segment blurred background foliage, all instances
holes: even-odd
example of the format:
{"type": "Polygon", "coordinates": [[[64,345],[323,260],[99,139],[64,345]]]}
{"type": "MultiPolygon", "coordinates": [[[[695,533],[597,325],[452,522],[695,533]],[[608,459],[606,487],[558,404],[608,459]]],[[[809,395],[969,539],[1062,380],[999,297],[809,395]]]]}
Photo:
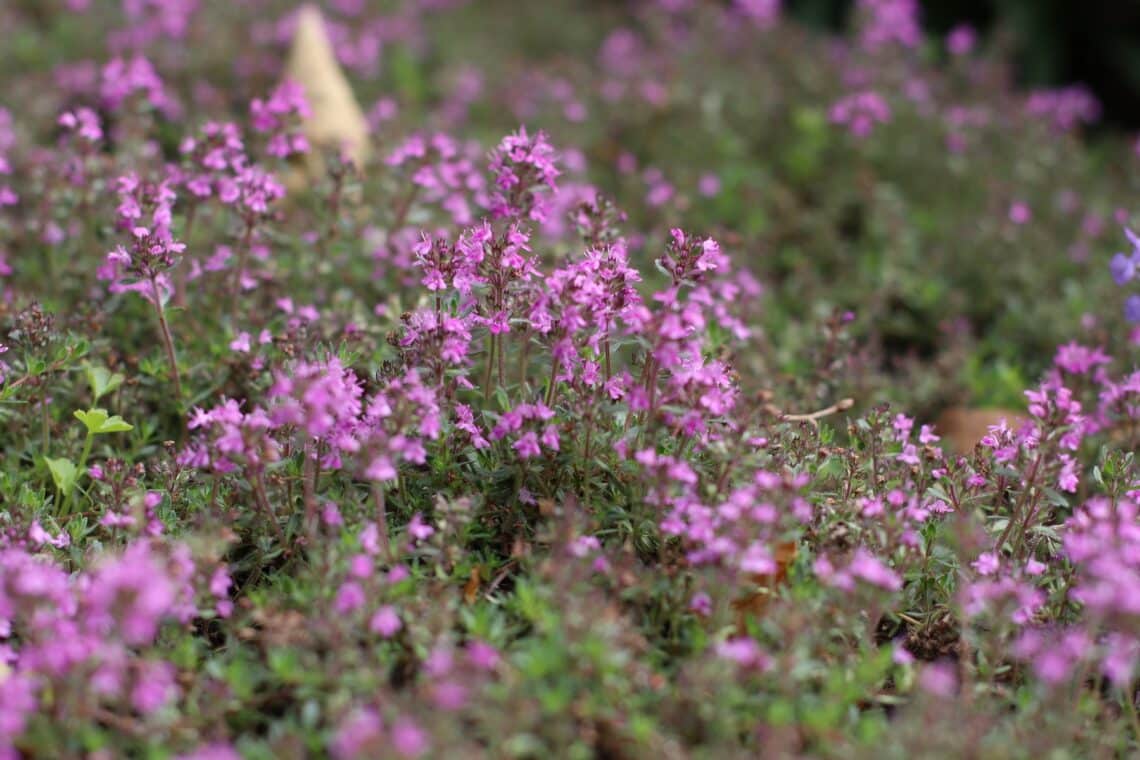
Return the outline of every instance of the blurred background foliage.
{"type": "MultiPolygon", "coordinates": [[[[988,39],[1007,46],[1015,62],[1019,80],[1026,86],[1046,86],[1082,82],[1091,88],[1105,106],[1101,128],[1140,128],[1140,0],[921,0],[924,28],[934,36],[941,36],[960,23],[970,23],[988,39]]],[[[787,0],[785,7],[802,22],[819,29],[837,31],[848,27],[854,0],[787,0]]]]}

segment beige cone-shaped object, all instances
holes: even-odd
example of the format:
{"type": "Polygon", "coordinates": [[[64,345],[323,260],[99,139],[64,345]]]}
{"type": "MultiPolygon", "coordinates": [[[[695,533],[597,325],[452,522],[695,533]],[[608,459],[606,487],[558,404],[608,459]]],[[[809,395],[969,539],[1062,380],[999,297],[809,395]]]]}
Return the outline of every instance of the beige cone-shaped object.
{"type": "Polygon", "coordinates": [[[306,158],[305,177],[299,172],[288,182],[292,187],[320,177],[324,170],[319,148],[332,147],[340,149],[360,168],[369,154],[368,131],[366,119],[337,60],[320,11],[315,5],[305,5],[298,10],[295,33],[284,76],[302,86],[312,114],[303,122],[303,131],[314,149],[306,158]]]}

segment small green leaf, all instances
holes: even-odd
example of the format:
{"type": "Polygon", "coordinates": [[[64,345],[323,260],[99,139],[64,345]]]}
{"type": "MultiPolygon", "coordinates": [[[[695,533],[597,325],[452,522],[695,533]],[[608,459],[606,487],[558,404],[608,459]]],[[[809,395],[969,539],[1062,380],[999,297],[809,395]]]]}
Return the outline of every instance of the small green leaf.
{"type": "Polygon", "coordinates": [[[77,410],[74,412],[74,416],[83,423],[90,433],[96,433],[99,427],[107,420],[109,416],[106,410],[96,408],[85,411],[77,410]]]}
{"type": "Polygon", "coordinates": [[[51,473],[55,485],[62,495],[68,496],[74,487],[78,476],[77,466],[67,458],[44,458],[51,473]]]}
{"type": "Polygon", "coordinates": [[[125,432],[132,430],[133,426],[125,421],[120,415],[114,415],[104,422],[95,432],[100,434],[104,433],[125,432]]]}
{"type": "Polygon", "coordinates": [[[86,365],[85,370],[88,382],[92,392],[93,400],[97,401],[102,397],[116,390],[125,380],[125,376],[119,373],[113,373],[105,367],[99,366],[86,365]]]}
{"type": "Polygon", "coordinates": [[[118,415],[110,416],[106,410],[99,408],[74,412],[74,416],[84,424],[90,434],[101,434],[119,432],[125,432],[133,429],[132,425],[126,422],[118,415]]]}

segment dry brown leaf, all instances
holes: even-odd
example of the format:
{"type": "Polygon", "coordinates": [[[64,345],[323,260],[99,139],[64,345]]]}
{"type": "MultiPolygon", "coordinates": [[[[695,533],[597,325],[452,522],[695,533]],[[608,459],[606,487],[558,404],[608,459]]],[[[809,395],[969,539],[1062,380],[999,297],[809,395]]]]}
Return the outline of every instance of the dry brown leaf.
{"type": "Polygon", "coordinates": [[[336,58],[321,12],[315,5],[305,5],[298,10],[295,33],[284,76],[302,86],[312,114],[303,122],[303,131],[314,149],[306,157],[304,174],[297,172],[289,181],[292,190],[299,181],[303,186],[307,179],[319,178],[325,172],[319,147],[339,148],[358,168],[363,165],[369,154],[367,121],[336,58]]]}
{"type": "Polygon", "coordinates": [[[745,632],[745,616],[749,614],[758,616],[764,612],[777,588],[786,582],[789,567],[795,560],[799,548],[795,541],[786,541],[778,544],[775,549],[773,558],[776,564],[776,571],[772,574],[752,574],[747,577],[756,585],[752,590],[734,600],[731,605],[737,614],[737,627],[740,632],[745,632]]]}
{"type": "Polygon", "coordinates": [[[470,576],[464,588],[464,599],[467,604],[471,605],[475,603],[477,599],[480,586],[480,567],[477,565],[472,568],[470,576]]]}
{"type": "Polygon", "coordinates": [[[990,427],[998,424],[1004,419],[1011,429],[1016,429],[1027,419],[1023,412],[1000,408],[981,408],[951,407],[943,412],[934,423],[936,432],[946,438],[955,454],[964,455],[971,453],[975,447],[988,432],[990,427]]]}

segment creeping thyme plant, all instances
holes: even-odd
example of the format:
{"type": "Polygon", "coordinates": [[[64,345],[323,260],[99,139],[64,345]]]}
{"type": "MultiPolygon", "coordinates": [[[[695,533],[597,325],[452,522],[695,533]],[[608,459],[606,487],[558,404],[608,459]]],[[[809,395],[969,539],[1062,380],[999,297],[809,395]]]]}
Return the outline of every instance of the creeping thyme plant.
{"type": "Polygon", "coordinates": [[[1113,255],[1137,221],[1136,154],[1108,137],[1091,150],[1081,135],[1099,107],[1083,88],[1027,92],[1012,87],[1001,50],[963,26],[943,41],[925,37],[915,0],[859,0],[849,35],[819,39],[782,16],[780,1],[552,3],[539,14],[502,0],[327,0],[325,29],[368,122],[368,157],[358,162],[308,131],[323,104],[283,73],[298,9],[285,1],[13,0],[0,9],[0,279],[0,758],[835,757],[1125,757],[1140,749],[1137,689],[1140,671],[1140,373],[1136,369],[1140,299],[1117,286],[1135,279],[1140,253],[1113,255]],[[931,420],[954,403],[1014,407],[978,440],[958,440],[931,420]]]}

